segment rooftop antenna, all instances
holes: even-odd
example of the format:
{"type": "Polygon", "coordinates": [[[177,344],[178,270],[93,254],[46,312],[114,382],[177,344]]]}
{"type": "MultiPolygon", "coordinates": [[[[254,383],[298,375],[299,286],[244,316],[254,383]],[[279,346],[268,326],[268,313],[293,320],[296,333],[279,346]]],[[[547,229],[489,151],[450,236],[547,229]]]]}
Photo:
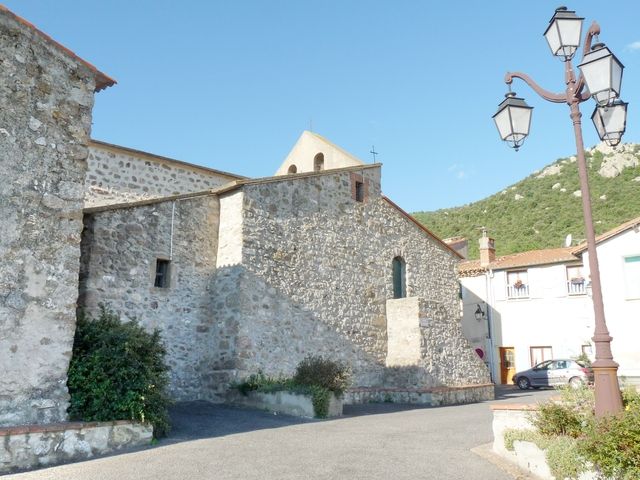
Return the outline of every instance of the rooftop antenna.
{"type": "Polygon", "coordinates": [[[372,150],[368,153],[371,153],[373,157],[373,163],[377,163],[376,160],[376,155],[378,155],[378,152],[375,151],[375,146],[372,145],[372,150]]]}
{"type": "Polygon", "coordinates": [[[573,237],[572,239],[572,234],[569,233],[565,238],[564,245],[565,247],[569,247],[572,245],[573,237]]]}

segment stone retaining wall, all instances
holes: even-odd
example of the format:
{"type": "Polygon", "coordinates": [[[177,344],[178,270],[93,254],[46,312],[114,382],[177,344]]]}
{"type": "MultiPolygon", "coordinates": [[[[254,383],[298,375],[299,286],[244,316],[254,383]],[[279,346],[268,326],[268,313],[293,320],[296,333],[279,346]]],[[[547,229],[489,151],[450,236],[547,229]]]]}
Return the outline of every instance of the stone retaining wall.
{"type": "MultiPolygon", "coordinates": [[[[546,461],[545,452],[532,442],[522,441],[514,441],[514,451],[506,450],[504,439],[505,430],[515,429],[524,430],[534,430],[533,426],[529,419],[530,415],[537,409],[537,405],[527,404],[495,404],[490,407],[493,411],[493,419],[492,426],[494,437],[493,450],[497,455],[514,464],[524,471],[531,473],[537,478],[545,480],[555,480],[546,461]]],[[[593,472],[588,471],[579,475],[579,480],[594,480],[599,477],[593,472]]]]}
{"type": "Polygon", "coordinates": [[[125,421],[114,421],[112,422],[72,422],[55,424],[33,425],[0,428],[0,474],[8,473],[13,471],[36,468],[85,459],[122,449],[149,445],[152,440],[153,426],[125,421]]]}
{"type": "Polygon", "coordinates": [[[349,405],[371,403],[391,403],[418,404],[434,406],[439,406],[471,403],[492,400],[494,399],[494,385],[489,383],[484,385],[472,385],[459,387],[425,388],[370,388],[362,387],[349,389],[345,394],[344,403],[349,405]]]}
{"type": "MultiPolygon", "coordinates": [[[[229,402],[233,404],[245,406],[288,415],[307,417],[311,418],[315,417],[315,412],[311,396],[284,391],[279,391],[271,393],[254,392],[244,395],[240,393],[234,393],[229,396],[229,402]]],[[[338,398],[333,393],[330,398],[327,417],[337,417],[342,416],[343,408],[343,400],[338,398]]]]}

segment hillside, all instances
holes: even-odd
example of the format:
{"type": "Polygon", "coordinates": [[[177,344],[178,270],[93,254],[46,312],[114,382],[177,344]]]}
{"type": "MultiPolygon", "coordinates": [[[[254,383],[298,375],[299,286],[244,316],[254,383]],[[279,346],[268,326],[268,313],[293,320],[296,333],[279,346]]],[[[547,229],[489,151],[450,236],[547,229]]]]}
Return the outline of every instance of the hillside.
{"type": "MultiPolygon", "coordinates": [[[[442,238],[465,236],[469,241],[469,258],[478,258],[478,238],[481,234],[481,227],[486,227],[490,236],[496,240],[496,254],[501,255],[534,249],[559,247],[563,245],[566,235],[572,233],[574,246],[585,238],[576,157],[561,158],[550,165],[502,191],[480,201],[459,207],[438,210],[433,212],[415,212],[413,216],[442,238]]],[[[640,144],[624,144],[614,150],[602,144],[586,151],[596,234],[602,233],[630,219],[640,216],[640,144]]]]}

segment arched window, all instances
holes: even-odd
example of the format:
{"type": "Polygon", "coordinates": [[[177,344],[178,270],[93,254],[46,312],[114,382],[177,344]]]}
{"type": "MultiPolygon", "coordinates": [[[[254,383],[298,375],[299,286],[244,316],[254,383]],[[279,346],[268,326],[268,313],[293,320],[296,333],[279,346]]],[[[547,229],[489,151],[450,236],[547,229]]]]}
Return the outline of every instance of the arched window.
{"type": "Polygon", "coordinates": [[[287,173],[289,174],[293,174],[297,173],[297,168],[295,164],[293,164],[289,166],[287,173]]]}
{"type": "Polygon", "coordinates": [[[394,258],[392,262],[393,278],[393,298],[406,298],[406,266],[405,262],[403,258],[398,256],[394,258]]]}
{"type": "Polygon", "coordinates": [[[323,153],[319,153],[315,155],[314,160],[314,171],[320,171],[324,170],[324,155],[323,153]]]}

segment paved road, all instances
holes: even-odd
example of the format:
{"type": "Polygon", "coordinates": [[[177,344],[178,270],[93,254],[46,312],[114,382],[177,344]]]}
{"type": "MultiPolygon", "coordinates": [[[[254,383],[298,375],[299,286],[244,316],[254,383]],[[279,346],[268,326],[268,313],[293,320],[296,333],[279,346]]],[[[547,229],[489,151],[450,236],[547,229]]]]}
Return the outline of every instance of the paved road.
{"type": "MultiPolygon", "coordinates": [[[[3,477],[7,480],[134,480],[315,479],[437,479],[510,480],[510,476],[484,459],[472,453],[469,449],[492,441],[490,402],[452,407],[425,408],[388,404],[375,404],[345,407],[345,416],[336,420],[306,420],[225,406],[197,402],[179,405],[173,410],[174,426],[171,436],[152,448],[126,454],[3,477]]],[[[497,402],[531,402],[550,396],[548,391],[520,391],[510,388],[501,388],[497,393],[497,402]]]]}

